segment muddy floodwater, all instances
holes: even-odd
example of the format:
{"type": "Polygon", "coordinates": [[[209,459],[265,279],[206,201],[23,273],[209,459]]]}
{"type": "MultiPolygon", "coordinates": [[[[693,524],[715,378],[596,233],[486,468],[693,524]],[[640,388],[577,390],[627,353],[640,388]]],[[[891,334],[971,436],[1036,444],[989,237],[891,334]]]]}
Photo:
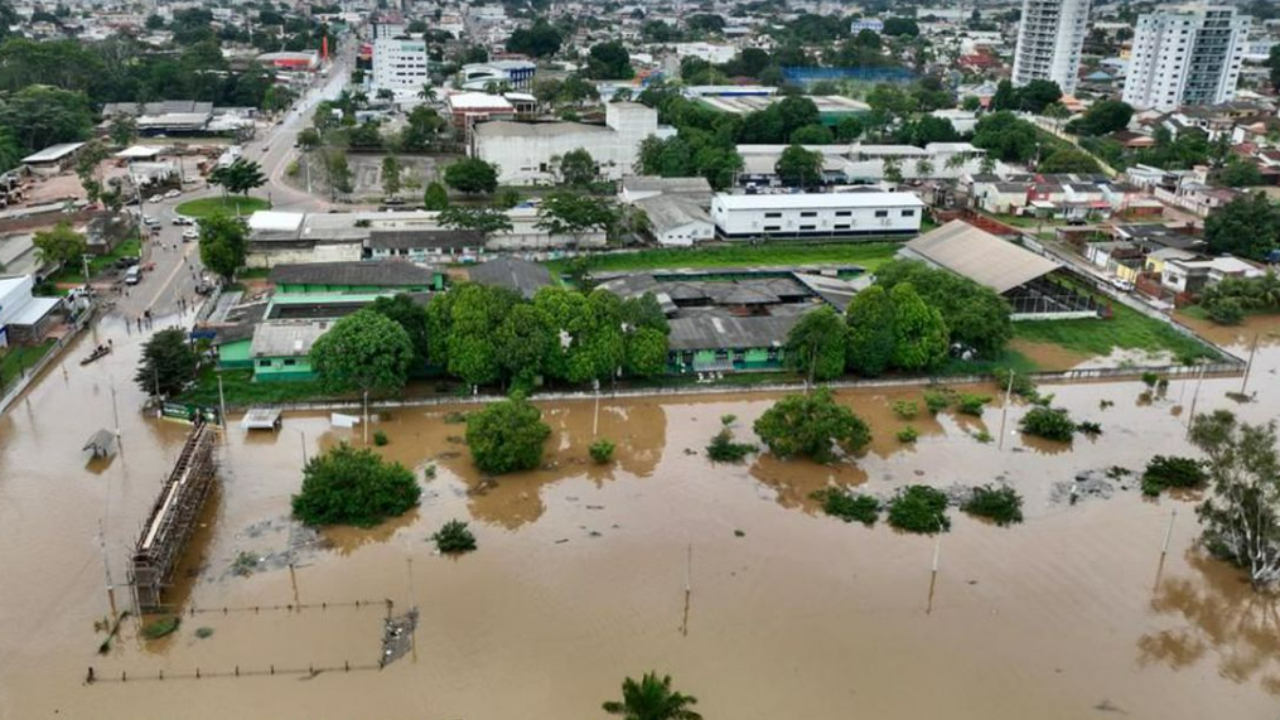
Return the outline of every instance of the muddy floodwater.
{"type": "Polygon", "coordinates": [[[131,381],[141,339],[108,320],[82,347],[113,338],[117,352],[88,367],[78,367],[79,347],[0,422],[0,718],[174,718],[240,720],[392,718],[485,720],[595,718],[624,678],[653,669],[670,674],[708,719],[818,719],[1274,718],[1280,710],[1280,612],[1273,599],[1253,595],[1239,575],[1195,550],[1194,497],[1143,499],[1128,479],[1116,477],[1113,497],[1062,502],[1053,489],[1082,471],[1140,467],[1155,453],[1188,453],[1185,427],[1193,397],[1200,412],[1229,407],[1253,422],[1273,419],[1280,408],[1280,345],[1260,343],[1245,405],[1228,398],[1241,379],[1174,381],[1162,398],[1145,396],[1140,382],[1043,387],[1078,419],[1101,422],[1104,435],[1069,446],[1029,442],[1014,431],[1025,406],[994,401],[980,418],[945,413],[903,422],[889,408],[895,400],[921,400],[918,389],[845,391],[838,396],[872,424],[876,439],[863,457],[831,467],[754,455],[741,465],[712,465],[701,452],[727,413],[740,440],[776,396],[756,394],[542,403],[553,432],[543,469],[490,481],[471,468],[454,412],[469,406],[395,410],[377,419],[391,442],[377,451],[414,469],[425,488],[419,509],[373,530],[304,531],[287,518],[304,458],[344,440],[360,443],[361,431],[331,429],[326,415],[287,413],[281,432],[245,434],[233,420],[220,454],[220,489],[211,497],[172,596],[184,619],[176,634],[153,642],[131,618],[105,655],[95,625],[109,613],[103,546],[113,582],[123,586],[128,551],[185,436],[186,426],[140,416],[141,393],[131,381]],[[938,543],[940,571],[932,578],[935,539],[826,518],[809,495],[835,484],[886,495],[904,484],[969,485],[1000,480],[1016,486],[1025,497],[1026,523],[1001,529],[951,510],[953,528],[938,543]],[[382,669],[377,668],[387,607],[397,615],[415,606],[420,613],[409,653],[382,669]],[[428,536],[453,517],[471,522],[480,550],[456,559],[437,556],[428,536]],[[114,427],[111,386],[115,385],[124,451],[108,461],[91,462],[79,449],[94,431],[114,427]],[[618,443],[615,464],[591,465],[586,448],[597,435],[618,443]],[[894,434],[910,423],[921,437],[904,447],[894,434]],[[1176,509],[1168,555],[1160,550],[1176,509]]]}

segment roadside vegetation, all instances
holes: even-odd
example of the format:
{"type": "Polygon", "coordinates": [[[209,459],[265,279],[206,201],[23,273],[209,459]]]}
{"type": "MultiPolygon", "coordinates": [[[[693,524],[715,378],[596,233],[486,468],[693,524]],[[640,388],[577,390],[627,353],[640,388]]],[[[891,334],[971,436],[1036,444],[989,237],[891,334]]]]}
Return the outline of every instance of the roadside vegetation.
{"type": "Polygon", "coordinates": [[[271,204],[264,199],[244,196],[227,196],[195,199],[181,203],[174,209],[177,214],[201,220],[220,214],[232,217],[246,217],[258,211],[271,209],[271,204]]]}
{"type": "MultiPolygon", "coordinates": [[[[771,241],[760,245],[680,249],[652,249],[635,252],[592,256],[587,267],[594,272],[636,271],[681,268],[735,268],[777,265],[848,264],[861,266],[871,272],[889,261],[901,247],[900,243],[867,241],[824,244],[771,241]]],[[[546,264],[551,270],[562,275],[568,274],[572,260],[557,260],[546,264]]]]}

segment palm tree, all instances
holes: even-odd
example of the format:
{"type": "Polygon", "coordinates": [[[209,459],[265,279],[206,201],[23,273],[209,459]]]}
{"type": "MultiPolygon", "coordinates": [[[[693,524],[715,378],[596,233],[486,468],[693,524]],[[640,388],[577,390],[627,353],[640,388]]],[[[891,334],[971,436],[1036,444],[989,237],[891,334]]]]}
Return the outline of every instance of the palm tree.
{"type": "Polygon", "coordinates": [[[422,89],[418,92],[418,97],[429,103],[434,103],[438,98],[437,93],[434,87],[430,85],[424,85],[422,89]]]}
{"type": "Polygon", "coordinates": [[[663,676],[660,680],[655,672],[648,672],[639,683],[629,677],[625,679],[622,686],[623,698],[622,702],[612,701],[603,703],[603,708],[608,714],[621,716],[626,720],[701,720],[702,715],[688,708],[697,702],[696,698],[671,690],[671,676],[663,676]]]}

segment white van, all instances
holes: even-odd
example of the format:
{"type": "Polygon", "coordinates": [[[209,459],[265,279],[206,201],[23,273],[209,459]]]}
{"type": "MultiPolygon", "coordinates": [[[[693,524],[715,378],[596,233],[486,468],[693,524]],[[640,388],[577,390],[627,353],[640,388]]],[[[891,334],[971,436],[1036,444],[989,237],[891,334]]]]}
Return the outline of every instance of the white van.
{"type": "Polygon", "coordinates": [[[136,285],[140,282],[141,276],[141,269],[139,265],[134,265],[129,267],[125,276],[125,283],[128,285],[136,285]]]}

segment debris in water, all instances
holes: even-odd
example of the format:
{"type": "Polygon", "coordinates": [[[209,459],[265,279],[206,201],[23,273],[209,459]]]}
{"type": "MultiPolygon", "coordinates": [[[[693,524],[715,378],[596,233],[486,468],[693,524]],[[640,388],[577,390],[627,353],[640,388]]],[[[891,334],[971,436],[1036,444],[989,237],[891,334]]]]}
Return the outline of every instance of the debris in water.
{"type": "Polygon", "coordinates": [[[745,537],[745,533],[743,530],[739,529],[735,529],[734,532],[735,537],[745,537]]]}
{"type": "Polygon", "coordinates": [[[390,617],[385,621],[382,642],[382,653],[379,663],[380,667],[384,667],[408,653],[412,646],[412,636],[417,624],[418,616],[418,609],[415,606],[402,615],[390,617]]]}
{"type": "Polygon", "coordinates": [[[1128,713],[1118,706],[1111,703],[1107,698],[1094,705],[1094,709],[1103,712],[1107,712],[1123,714],[1127,715],[1128,713]]]}
{"type": "Polygon", "coordinates": [[[1115,486],[1108,480],[1106,471],[1091,470],[1077,474],[1073,480],[1056,482],[1052,487],[1050,497],[1050,502],[1056,504],[1068,504],[1073,505],[1082,499],[1096,498],[1106,500],[1114,496],[1115,486]]]}

